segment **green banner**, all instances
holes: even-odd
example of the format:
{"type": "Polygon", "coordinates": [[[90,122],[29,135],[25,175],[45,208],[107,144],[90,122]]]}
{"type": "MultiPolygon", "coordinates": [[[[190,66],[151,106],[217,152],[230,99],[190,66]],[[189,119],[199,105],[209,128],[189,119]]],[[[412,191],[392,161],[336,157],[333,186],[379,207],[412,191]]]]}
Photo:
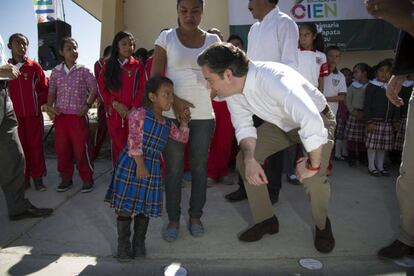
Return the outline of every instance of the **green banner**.
{"type": "MultiPolygon", "coordinates": [[[[379,50],[390,50],[395,49],[399,31],[391,25],[381,20],[370,19],[370,20],[363,19],[361,20],[346,20],[314,22],[322,27],[322,31],[326,46],[336,45],[345,51],[356,51],[379,50]]],[[[247,35],[251,25],[230,25],[230,34],[236,34],[242,37],[247,48],[247,35]]],[[[299,26],[302,22],[297,22],[299,26]]]]}

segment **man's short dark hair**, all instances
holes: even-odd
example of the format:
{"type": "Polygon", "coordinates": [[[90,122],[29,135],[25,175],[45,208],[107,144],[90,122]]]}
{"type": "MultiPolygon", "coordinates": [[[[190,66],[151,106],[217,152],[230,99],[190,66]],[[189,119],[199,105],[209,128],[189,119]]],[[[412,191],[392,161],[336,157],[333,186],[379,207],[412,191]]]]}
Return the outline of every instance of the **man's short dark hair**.
{"type": "Polygon", "coordinates": [[[223,74],[226,69],[231,70],[234,76],[239,77],[247,76],[249,59],[244,51],[235,46],[230,43],[224,42],[220,42],[214,44],[210,46],[200,54],[197,60],[198,65],[202,66],[206,65],[212,72],[217,74],[223,78],[223,74]]]}
{"type": "Polygon", "coordinates": [[[273,3],[277,5],[279,1],[280,0],[268,0],[269,2],[273,4],[273,3]]]}

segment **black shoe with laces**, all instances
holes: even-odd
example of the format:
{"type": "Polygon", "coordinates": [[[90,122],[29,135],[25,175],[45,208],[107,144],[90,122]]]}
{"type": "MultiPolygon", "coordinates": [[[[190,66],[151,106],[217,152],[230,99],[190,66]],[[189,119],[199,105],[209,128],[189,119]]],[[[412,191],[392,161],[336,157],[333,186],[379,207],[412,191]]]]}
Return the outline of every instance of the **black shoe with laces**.
{"type": "Polygon", "coordinates": [[[396,240],[388,246],[383,248],[379,250],[377,254],[380,259],[389,260],[401,259],[407,256],[414,256],[414,247],[405,244],[398,240],[396,240]]]}
{"type": "Polygon", "coordinates": [[[81,189],[81,193],[87,193],[92,191],[94,187],[93,184],[93,182],[84,182],[84,183],[81,189]]]}
{"type": "Polygon", "coordinates": [[[42,192],[47,190],[46,186],[43,183],[43,182],[42,178],[38,178],[40,179],[35,179],[34,181],[34,185],[36,190],[42,192]]]}
{"type": "Polygon", "coordinates": [[[236,202],[241,201],[247,199],[247,195],[244,189],[240,187],[235,191],[226,195],[225,196],[226,199],[231,202],[236,202]]]}
{"type": "Polygon", "coordinates": [[[12,221],[14,221],[28,218],[32,218],[45,217],[49,216],[53,213],[53,209],[47,208],[38,208],[30,204],[30,207],[23,212],[16,215],[13,215],[8,218],[12,221]]]}
{"type": "Polygon", "coordinates": [[[58,192],[64,192],[68,190],[73,186],[73,182],[72,180],[68,181],[62,180],[62,181],[59,185],[56,190],[58,192]]]}

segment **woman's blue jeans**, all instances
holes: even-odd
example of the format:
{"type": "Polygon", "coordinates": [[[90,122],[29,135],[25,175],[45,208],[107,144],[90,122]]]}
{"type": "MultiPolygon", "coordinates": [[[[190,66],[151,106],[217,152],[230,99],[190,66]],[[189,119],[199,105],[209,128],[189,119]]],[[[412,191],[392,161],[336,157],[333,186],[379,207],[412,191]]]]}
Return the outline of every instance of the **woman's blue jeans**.
{"type": "MultiPolygon", "coordinates": [[[[190,132],[189,137],[189,155],[192,178],[192,182],[189,213],[190,218],[201,218],[206,200],[207,178],[207,164],[209,148],[214,131],[215,123],[213,118],[208,120],[191,120],[189,123],[190,132]]],[[[170,222],[179,222],[181,211],[180,202],[181,204],[181,185],[184,167],[184,156],[185,144],[180,143],[170,138],[164,151],[165,164],[166,168],[166,173],[164,182],[166,198],[166,208],[170,222]]],[[[175,119],[174,123],[179,124],[175,119]]]]}

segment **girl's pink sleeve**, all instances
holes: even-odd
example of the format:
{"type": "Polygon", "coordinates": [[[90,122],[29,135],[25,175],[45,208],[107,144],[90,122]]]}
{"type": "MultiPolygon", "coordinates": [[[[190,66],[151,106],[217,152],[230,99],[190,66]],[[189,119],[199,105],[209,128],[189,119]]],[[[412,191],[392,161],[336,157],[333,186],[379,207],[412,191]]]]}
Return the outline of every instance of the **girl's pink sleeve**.
{"type": "Polygon", "coordinates": [[[189,128],[187,127],[182,127],[178,128],[174,123],[171,123],[170,134],[169,132],[169,137],[181,143],[186,143],[188,142],[189,134],[189,128]]]}
{"type": "Polygon", "coordinates": [[[127,143],[128,145],[128,152],[129,156],[143,155],[143,131],[144,123],[146,115],[144,108],[138,108],[131,112],[128,118],[129,124],[129,131],[127,143]]]}

